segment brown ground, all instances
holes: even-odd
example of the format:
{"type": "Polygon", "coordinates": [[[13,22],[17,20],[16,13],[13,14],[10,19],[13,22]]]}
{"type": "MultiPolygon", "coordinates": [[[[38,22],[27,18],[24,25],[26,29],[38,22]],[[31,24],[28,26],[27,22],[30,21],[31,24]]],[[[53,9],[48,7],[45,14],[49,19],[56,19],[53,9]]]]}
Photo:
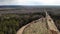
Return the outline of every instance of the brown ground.
{"type": "Polygon", "coordinates": [[[47,16],[46,18],[41,18],[37,20],[30,23],[24,26],[21,29],[17,31],[17,34],[60,34],[57,28],[55,25],[53,21],[53,19],[50,18],[50,16],[47,16]],[[48,19],[46,20],[46,19],[48,19]],[[51,19],[51,20],[50,19],[51,19]],[[52,21],[51,21],[52,20],[52,21]]]}

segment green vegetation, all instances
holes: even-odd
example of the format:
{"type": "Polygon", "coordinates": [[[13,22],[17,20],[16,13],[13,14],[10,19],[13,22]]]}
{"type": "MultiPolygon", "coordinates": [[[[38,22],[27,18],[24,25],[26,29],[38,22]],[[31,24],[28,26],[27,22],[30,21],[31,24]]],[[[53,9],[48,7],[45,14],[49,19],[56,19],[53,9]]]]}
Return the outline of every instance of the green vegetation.
{"type": "Polygon", "coordinates": [[[42,13],[34,13],[32,14],[2,14],[0,17],[0,34],[16,34],[16,31],[22,27],[23,26],[29,23],[34,20],[39,19],[41,17],[42,13]]]}

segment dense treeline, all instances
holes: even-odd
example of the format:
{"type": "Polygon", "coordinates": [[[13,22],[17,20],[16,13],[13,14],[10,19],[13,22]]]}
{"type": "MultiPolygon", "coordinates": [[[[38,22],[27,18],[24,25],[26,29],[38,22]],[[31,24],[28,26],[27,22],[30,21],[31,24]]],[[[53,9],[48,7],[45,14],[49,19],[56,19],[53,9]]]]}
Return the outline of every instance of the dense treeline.
{"type": "Polygon", "coordinates": [[[0,34],[16,34],[16,31],[23,26],[31,22],[31,21],[39,19],[42,15],[46,15],[45,14],[39,13],[32,13],[28,14],[2,14],[0,17],[0,34]]]}

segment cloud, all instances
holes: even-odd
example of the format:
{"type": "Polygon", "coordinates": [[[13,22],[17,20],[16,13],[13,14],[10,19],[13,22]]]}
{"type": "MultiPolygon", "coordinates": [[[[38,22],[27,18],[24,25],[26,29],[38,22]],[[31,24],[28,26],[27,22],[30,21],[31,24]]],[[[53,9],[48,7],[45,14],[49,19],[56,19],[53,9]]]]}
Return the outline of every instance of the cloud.
{"type": "Polygon", "coordinates": [[[9,5],[15,2],[14,0],[0,0],[0,5],[9,5]]]}
{"type": "Polygon", "coordinates": [[[0,0],[0,5],[60,5],[60,0],[0,0]]]}
{"type": "Polygon", "coordinates": [[[18,0],[17,3],[18,4],[22,4],[22,5],[26,4],[27,5],[32,5],[30,4],[34,5],[38,5],[36,4],[41,5],[60,5],[60,0],[18,0]]]}

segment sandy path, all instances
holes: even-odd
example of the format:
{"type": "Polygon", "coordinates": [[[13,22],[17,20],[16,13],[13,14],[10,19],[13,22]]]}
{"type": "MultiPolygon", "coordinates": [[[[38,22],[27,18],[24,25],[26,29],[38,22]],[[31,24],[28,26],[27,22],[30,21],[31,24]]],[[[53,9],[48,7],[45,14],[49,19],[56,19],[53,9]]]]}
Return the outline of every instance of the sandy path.
{"type": "MultiPolygon", "coordinates": [[[[46,13],[46,17],[45,17],[46,19],[44,20],[44,17],[43,20],[41,19],[41,21],[39,20],[40,23],[42,21],[42,23],[45,22],[47,23],[46,25],[47,25],[49,30],[51,30],[52,34],[56,34],[57,33],[57,34],[60,34],[56,26],[55,25],[52,18],[46,13]],[[46,20],[46,21],[45,21],[46,20]]],[[[22,27],[22,28],[19,29],[17,32],[17,34],[23,34],[23,32],[25,28],[28,27],[30,24],[34,23],[34,21],[22,27]]],[[[38,20],[37,21],[38,21],[38,20]]]]}
{"type": "Polygon", "coordinates": [[[16,34],[22,34],[23,31],[30,23],[26,25],[19,29],[16,34]]]}
{"type": "Polygon", "coordinates": [[[36,21],[32,21],[32,22],[24,26],[18,30],[16,34],[23,34],[24,29],[27,27],[30,27],[28,26],[36,21]]]}
{"type": "Polygon", "coordinates": [[[53,20],[49,15],[49,13],[48,15],[46,11],[46,21],[48,28],[52,33],[53,34],[60,34],[59,31],[56,26],[53,20]]]}

